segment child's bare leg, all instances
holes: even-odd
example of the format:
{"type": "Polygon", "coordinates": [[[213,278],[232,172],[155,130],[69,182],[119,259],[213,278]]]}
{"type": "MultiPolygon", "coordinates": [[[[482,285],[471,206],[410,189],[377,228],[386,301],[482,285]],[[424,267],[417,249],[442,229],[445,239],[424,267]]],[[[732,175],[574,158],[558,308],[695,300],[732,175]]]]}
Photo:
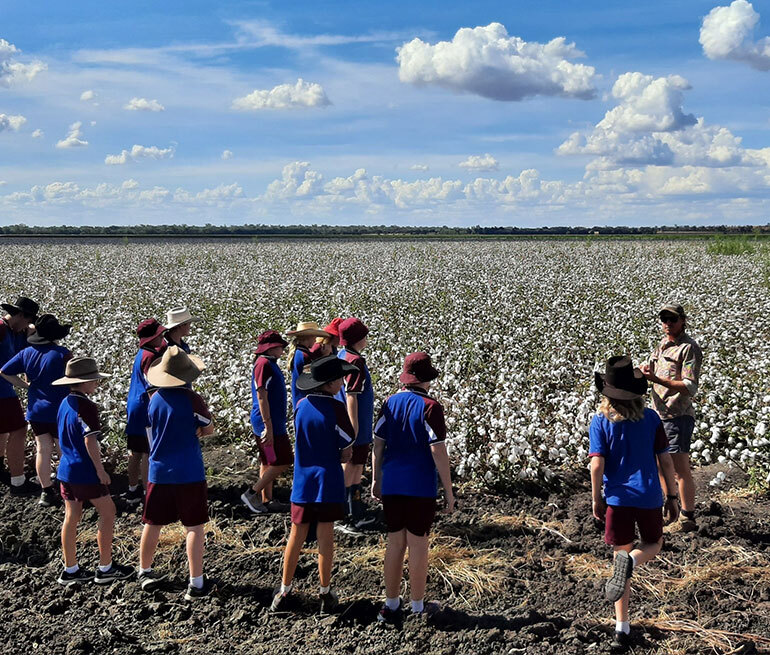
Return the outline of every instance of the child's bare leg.
{"type": "Polygon", "coordinates": [[[146,570],[151,568],[162,528],[160,525],[155,525],[145,524],[143,530],[140,543],[140,568],[146,570]]]}
{"type": "MultiPolygon", "coordinates": [[[[406,529],[402,529],[401,531],[388,533],[386,551],[384,561],[384,570],[386,598],[396,598],[400,596],[401,582],[403,575],[403,569],[405,553],[407,544],[406,529]]],[[[411,570],[411,559],[410,561],[410,572],[411,570]]]]}
{"type": "Polygon", "coordinates": [[[317,525],[317,535],[319,558],[318,564],[320,585],[325,588],[330,585],[333,562],[334,547],[333,522],[319,522],[317,525]]]}
{"type": "Polygon", "coordinates": [[[409,552],[409,568],[410,596],[412,600],[419,601],[424,598],[427,577],[428,561],[429,538],[427,535],[423,536],[417,536],[407,531],[406,536],[409,552]]]}
{"type": "Polygon", "coordinates": [[[77,565],[76,545],[77,527],[82,516],[82,502],[65,500],[65,516],[61,531],[61,539],[64,563],[65,567],[71,567],[77,565]]]}
{"type": "Polygon", "coordinates": [[[54,446],[52,435],[48,434],[36,436],[37,449],[36,454],[36,471],[42,488],[46,488],[52,486],[51,475],[51,463],[54,446]]]}
{"type": "Polygon", "coordinates": [[[0,436],[0,457],[4,457],[6,454],[6,446],[9,434],[10,433],[2,433],[0,436]]]}
{"type": "Polygon", "coordinates": [[[205,542],[204,524],[190,527],[185,526],[186,532],[186,548],[190,573],[190,577],[197,577],[203,575],[203,558],[205,542]]]}
{"type": "Polygon", "coordinates": [[[290,535],[285,549],[283,567],[282,583],[287,586],[291,584],[302,548],[306,539],[310,525],[309,523],[299,524],[292,523],[290,535]]]}
{"type": "Polygon", "coordinates": [[[133,487],[139,484],[140,480],[140,472],[143,454],[140,452],[129,451],[127,466],[127,477],[129,486],[133,487]]]}
{"type": "Polygon", "coordinates": [[[5,449],[6,465],[9,471],[10,476],[13,477],[24,475],[24,454],[26,438],[26,427],[7,434],[7,444],[5,449]]]}
{"type": "Polygon", "coordinates": [[[260,470],[260,479],[252,486],[253,492],[262,494],[262,502],[266,503],[273,499],[273,482],[290,467],[288,465],[274,466],[269,466],[261,465],[260,470]]]}
{"type": "Polygon", "coordinates": [[[99,515],[98,529],[97,534],[97,540],[99,551],[99,565],[106,566],[112,563],[112,549],[114,529],[115,513],[115,506],[111,496],[107,495],[99,498],[91,499],[90,501],[97,511],[99,515]]]}
{"type": "Polygon", "coordinates": [[[343,464],[345,482],[345,486],[349,487],[355,484],[360,484],[364,466],[360,464],[355,464],[348,462],[343,464]]]}
{"type": "MultiPolygon", "coordinates": [[[[629,553],[633,559],[635,568],[650,561],[660,552],[663,541],[662,537],[657,542],[649,543],[641,542],[637,548],[633,548],[633,544],[628,544],[621,546],[614,546],[614,552],[616,553],[621,550],[629,553]]],[[[617,622],[627,622],[629,619],[629,613],[628,609],[630,593],[630,578],[626,583],[624,594],[619,600],[615,602],[615,614],[617,622]]]]}

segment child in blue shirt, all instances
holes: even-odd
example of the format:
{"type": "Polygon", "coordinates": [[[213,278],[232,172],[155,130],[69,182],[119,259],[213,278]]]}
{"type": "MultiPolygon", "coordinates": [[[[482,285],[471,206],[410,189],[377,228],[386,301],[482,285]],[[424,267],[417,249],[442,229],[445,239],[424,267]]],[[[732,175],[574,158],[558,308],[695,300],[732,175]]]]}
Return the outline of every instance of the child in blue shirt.
{"type": "Polygon", "coordinates": [[[295,447],[294,476],[291,499],[292,527],[284,554],[282,582],[273,599],[270,611],[281,611],[286,609],[299,556],[306,539],[311,523],[316,522],[319,559],[320,597],[322,612],[328,613],[336,606],[337,598],[331,590],[331,575],[334,548],[333,523],[344,516],[345,486],[341,462],[349,460],[352,451],[353,429],[343,404],[333,397],[342,386],[343,377],[353,371],[354,367],[331,355],[315,361],[297,380],[297,388],[308,394],[298,404],[295,414],[295,447]]]}
{"type": "Polygon", "coordinates": [[[69,387],[69,392],[58,408],[58,431],[61,449],[61,456],[57,475],[65,505],[65,516],[61,531],[64,568],[57,581],[64,586],[92,580],[97,584],[108,584],[116,580],[130,578],[134,572],[131,567],[113,563],[112,550],[115,510],[109,491],[110,478],[103,466],[100,447],[101,429],[97,406],[87,397],[95,392],[101,380],[110,376],[99,372],[96,362],[92,358],[78,357],[67,362],[65,376],[52,382],[52,386],[69,387]],[[77,527],[82,516],[83,504],[90,501],[99,514],[97,538],[99,549],[99,565],[95,573],[83,569],[78,565],[76,549],[77,527]]]}
{"type": "Polygon", "coordinates": [[[299,401],[305,396],[305,392],[297,387],[297,380],[313,359],[310,350],[314,344],[317,337],[327,338],[331,335],[325,331],[320,329],[318,323],[310,321],[298,323],[296,329],[288,331],[287,336],[292,340],[288,353],[288,369],[291,377],[290,382],[292,405],[295,412],[299,401]]]}
{"type": "Polygon", "coordinates": [[[611,648],[619,653],[628,647],[630,630],[628,606],[630,591],[629,580],[635,568],[653,559],[661,550],[663,539],[663,518],[668,522],[676,520],[679,510],[672,460],[668,452],[668,440],[659,416],[643,404],[648,385],[641,371],[635,369],[629,357],[611,357],[606,363],[605,374],[595,373],[595,383],[603,398],[598,412],[593,418],[589,428],[593,514],[596,519],[605,523],[605,541],[614,548],[614,572],[605,586],[605,597],[615,603],[616,628],[611,648]],[[636,526],[639,530],[640,542],[634,547],[636,526]],[[667,494],[664,505],[663,490],[667,494]]]}

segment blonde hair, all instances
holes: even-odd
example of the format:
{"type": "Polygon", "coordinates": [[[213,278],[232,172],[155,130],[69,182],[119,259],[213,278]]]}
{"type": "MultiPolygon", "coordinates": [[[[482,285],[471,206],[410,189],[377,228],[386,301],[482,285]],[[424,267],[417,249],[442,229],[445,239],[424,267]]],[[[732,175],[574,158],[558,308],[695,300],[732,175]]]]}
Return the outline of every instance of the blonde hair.
{"type": "Polygon", "coordinates": [[[611,422],[620,422],[625,420],[629,420],[635,422],[643,418],[645,406],[645,402],[643,397],[627,400],[615,399],[603,395],[599,407],[599,412],[605,416],[611,422]]]}
{"type": "Polygon", "coordinates": [[[291,338],[287,356],[287,370],[290,375],[293,369],[293,361],[297,346],[297,338],[291,338]]]}

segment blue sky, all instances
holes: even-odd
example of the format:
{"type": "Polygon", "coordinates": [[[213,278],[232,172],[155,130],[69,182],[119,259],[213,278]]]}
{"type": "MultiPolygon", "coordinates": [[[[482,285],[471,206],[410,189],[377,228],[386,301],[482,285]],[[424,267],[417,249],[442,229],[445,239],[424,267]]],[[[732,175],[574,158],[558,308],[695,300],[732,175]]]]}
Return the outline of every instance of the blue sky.
{"type": "Polygon", "coordinates": [[[167,223],[311,223],[548,225],[770,223],[770,1],[621,3],[615,2],[197,2],[21,2],[5,0],[0,17],[0,223],[61,224],[167,223]]]}

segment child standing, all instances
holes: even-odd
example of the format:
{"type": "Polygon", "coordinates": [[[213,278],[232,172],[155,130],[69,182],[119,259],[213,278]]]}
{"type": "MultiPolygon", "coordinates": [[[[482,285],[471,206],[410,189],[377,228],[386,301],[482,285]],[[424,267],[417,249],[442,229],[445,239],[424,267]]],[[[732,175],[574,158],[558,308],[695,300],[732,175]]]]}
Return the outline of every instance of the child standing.
{"type": "Polygon", "coordinates": [[[455,500],[452,488],[448,456],[445,444],[446,429],[442,405],[428,394],[432,382],[439,374],[426,353],[416,352],[406,357],[399,380],[405,388],[388,398],[382,407],[375,428],[375,441],[373,460],[372,496],[382,500],[388,535],[384,566],[386,598],[377,620],[384,623],[397,623],[401,616],[401,601],[399,595],[406,549],[409,548],[409,573],[412,616],[425,612],[424,595],[427,578],[429,535],[436,511],[437,477],[441,480],[445,493],[446,504],[445,513],[454,512],[455,500]]]}
{"type": "Polygon", "coordinates": [[[291,531],[284,554],[282,584],[273,597],[271,611],[286,610],[298,560],[311,523],[317,522],[321,611],[328,614],[337,605],[337,597],[331,589],[331,575],[334,549],[333,522],[343,517],[345,496],[344,477],[341,464],[352,455],[353,429],[343,404],[333,397],[342,386],[344,376],[353,372],[352,367],[333,355],[317,360],[297,380],[298,389],[309,394],[299,402],[295,415],[295,452],[291,515],[292,521],[291,531]]]}
{"type": "Polygon", "coordinates": [[[0,372],[4,378],[15,386],[28,389],[28,404],[26,416],[35,435],[37,448],[36,459],[36,468],[41,488],[39,505],[46,507],[57,505],[59,500],[54,490],[51,478],[51,460],[57,441],[57,414],[60,403],[69,394],[65,386],[53,386],[51,382],[64,376],[66,363],[72,356],[68,349],[55,343],[69,334],[72,325],[62,324],[51,314],[42,314],[35,323],[36,332],[27,338],[28,346],[5,364],[0,372]],[[22,373],[26,374],[27,383],[17,376],[22,373]]]}
{"type": "Polygon", "coordinates": [[[94,393],[101,380],[110,376],[99,372],[96,362],[92,358],[80,357],[68,360],[65,376],[52,382],[52,386],[69,386],[69,393],[60,404],[58,411],[58,430],[61,454],[57,475],[65,505],[65,517],[61,531],[64,568],[58,579],[59,584],[66,586],[92,580],[97,584],[108,584],[116,580],[130,578],[134,573],[133,568],[112,562],[112,553],[115,507],[109,492],[110,477],[106,472],[102,462],[100,444],[102,436],[97,405],[87,397],[94,393]],[[82,516],[83,504],[86,500],[93,505],[99,516],[97,539],[99,550],[99,564],[95,574],[79,567],[76,549],[77,527],[82,516]]]}
{"type": "Polygon", "coordinates": [[[151,428],[148,484],[143,517],[144,525],[140,545],[140,566],[138,578],[143,590],[151,591],[164,576],[153,571],[152,565],[162,526],[180,521],[186,530],[186,546],[190,577],[185,597],[187,601],[207,596],[213,587],[203,573],[204,525],[208,520],[207,485],[199,437],[211,435],[214,431],[211,415],[203,399],[189,387],[204,369],[203,361],[176,346],[171,346],[150,367],[147,374],[148,382],[159,389],[150,398],[148,410],[151,428]]]}
{"type": "Polygon", "coordinates": [[[319,329],[317,322],[299,322],[297,328],[286,333],[291,340],[291,345],[288,355],[288,367],[291,377],[291,388],[292,404],[295,411],[298,403],[305,395],[303,391],[297,388],[297,380],[312,360],[310,349],[314,344],[316,337],[328,337],[329,333],[319,329]]]}
{"type": "Polygon", "coordinates": [[[198,319],[192,316],[189,310],[185,307],[177,307],[167,312],[167,317],[165,338],[168,346],[176,345],[188,354],[191,352],[190,346],[184,341],[184,337],[189,335],[192,322],[196,322],[198,319]]]}
{"type": "Polygon", "coordinates": [[[127,469],[128,491],[123,497],[127,504],[135,505],[141,502],[144,497],[142,482],[147,483],[149,447],[148,391],[150,386],[146,376],[150,366],[162,354],[166,347],[163,336],[165,329],[157,320],[152,318],[141,321],[136,329],[139,340],[139,349],[133,364],[127,402],[126,438],[129,455],[127,469]]]}
{"type": "Polygon", "coordinates": [[[273,481],[293,463],[293,452],[287,429],[287,403],[285,379],[277,362],[288,344],[277,331],[269,330],[259,336],[251,379],[252,397],[251,423],[258,445],[260,461],[260,479],[241,496],[241,501],[255,514],[264,514],[275,508],[272,497],[273,481]]]}
{"type": "Polygon", "coordinates": [[[679,513],[672,458],[668,453],[668,440],[660,419],[654,411],[644,406],[647,383],[641,371],[634,369],[630,357],[611,357],[606,363],[605,374],[595,373],[595,384],[603,397],[599,410],[589,425],[593,514],[597,520],[605,522],[605,542],[614,548],[614,572],[605,587],[605,596],[615,604],[616,628],[611,648],[615,653],[628,649],[630,631],[629,614],[630,578],[634,569],[651,560],[660,552],[663,540],[663,519],[675,521],[679,513]],[[663,479],[667,499],[663,504],[659,474],[663,479]],[[636,526],[639,530],[640,542],[634,547],[636,526]]]}

